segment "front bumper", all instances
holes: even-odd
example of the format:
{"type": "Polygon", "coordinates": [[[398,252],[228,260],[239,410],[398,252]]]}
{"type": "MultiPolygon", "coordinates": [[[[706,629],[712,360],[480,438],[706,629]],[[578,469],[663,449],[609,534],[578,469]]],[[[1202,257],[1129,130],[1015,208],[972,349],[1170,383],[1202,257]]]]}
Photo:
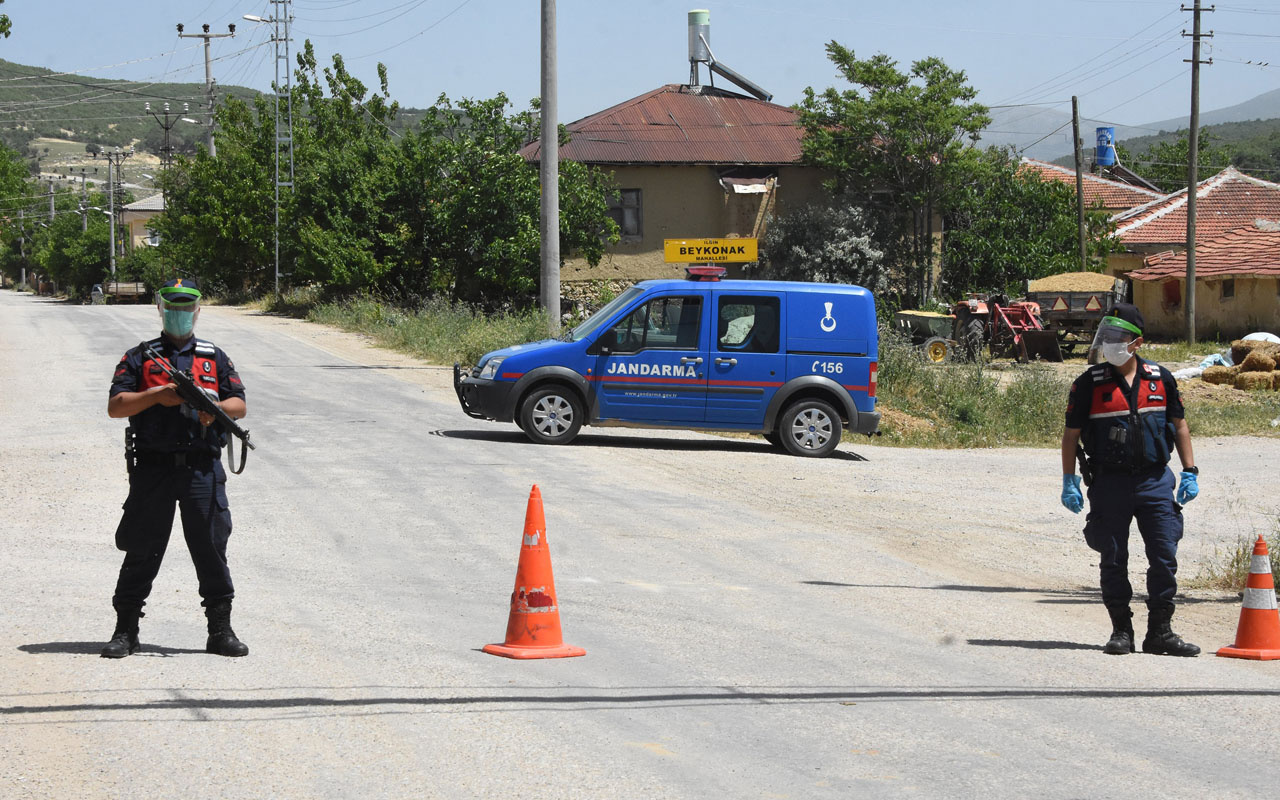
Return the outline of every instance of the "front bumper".
{"type": "Polygon", "coordinates": [[[513,422],[515,409],[511,407],[514,382],[475,378],[469,375],[463,375],[459,363],[454,364],[454,387],[462,409],[467,415],[474,418],[506,422],[513,422]]]}

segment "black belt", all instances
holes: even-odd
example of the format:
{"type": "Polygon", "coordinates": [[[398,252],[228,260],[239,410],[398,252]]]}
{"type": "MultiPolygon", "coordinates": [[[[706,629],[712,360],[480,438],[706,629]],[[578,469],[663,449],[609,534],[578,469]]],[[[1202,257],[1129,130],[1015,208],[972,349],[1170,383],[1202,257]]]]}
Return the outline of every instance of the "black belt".
{"type": "Polygon", "coordinates": [[[1127,465],[1099,464],[1095,462],[1091,464],[1096,472],[1102,474],[1115,474],[1144,475],[1150,473],[1162,472],[1167,468],[1167,464],[1151,465],[1146,465],[1139,467],[1127,465]]]}
{"type": "Polygon", "coordinates": [[[211,454],[185,451],[171,452],[158,452],[138,451],[133,455],[137,464],[147,466],[184,467],[210,467],[215,459],[211,454]]]}

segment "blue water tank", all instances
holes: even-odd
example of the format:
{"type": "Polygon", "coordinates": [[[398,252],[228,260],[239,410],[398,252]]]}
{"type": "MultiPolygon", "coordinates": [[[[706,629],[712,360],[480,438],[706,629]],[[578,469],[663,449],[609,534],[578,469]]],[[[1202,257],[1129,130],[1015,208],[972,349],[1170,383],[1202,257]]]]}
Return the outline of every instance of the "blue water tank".
{"type": "Polygon", "coordinates": [[[1114,127],[1097,127],[1096,132],[1096,142],[1095,161],[1097,165],[1106,167],[1116,165],[1116,159],[1114,143],[1115,131],[1114,127]]]}

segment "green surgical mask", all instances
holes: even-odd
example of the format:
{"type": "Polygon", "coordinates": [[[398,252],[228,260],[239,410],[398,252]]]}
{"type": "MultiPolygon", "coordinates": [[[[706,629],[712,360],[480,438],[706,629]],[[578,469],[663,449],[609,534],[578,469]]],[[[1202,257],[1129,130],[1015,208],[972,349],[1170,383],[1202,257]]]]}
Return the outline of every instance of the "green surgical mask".
{"type": "Polygon", "coordinates": [[[162,310],[162,325],[164,332],[176,339],[185,339],[191,335],[195,325],[195,314],[194,309],[188,310],[170,308],[162,310]]]}

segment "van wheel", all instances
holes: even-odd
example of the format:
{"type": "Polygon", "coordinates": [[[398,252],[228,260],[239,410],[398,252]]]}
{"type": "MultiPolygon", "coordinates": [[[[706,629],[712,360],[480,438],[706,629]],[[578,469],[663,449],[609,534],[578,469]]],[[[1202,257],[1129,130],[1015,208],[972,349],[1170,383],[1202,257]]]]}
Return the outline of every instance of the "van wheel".
{"type": "Polygon", "coordinates": [[[566,444],[575,437],[583,424],[583,408],[581,402],[572,391],[558,386],[549,386],[534,391],[526,397],[521,405],[518,417],[520,428],[531,441],[540,444],[566,444]]]}
{"type": "Polygon", "coordinates": [[[826,402],[814,399],[804,399],[789,405],[780,419],[778,430],[784,448],[793,455],[807,457],[822,457],[830,454],[840,442],[842,427],[840,418],[834,409],[826,402]]]}

